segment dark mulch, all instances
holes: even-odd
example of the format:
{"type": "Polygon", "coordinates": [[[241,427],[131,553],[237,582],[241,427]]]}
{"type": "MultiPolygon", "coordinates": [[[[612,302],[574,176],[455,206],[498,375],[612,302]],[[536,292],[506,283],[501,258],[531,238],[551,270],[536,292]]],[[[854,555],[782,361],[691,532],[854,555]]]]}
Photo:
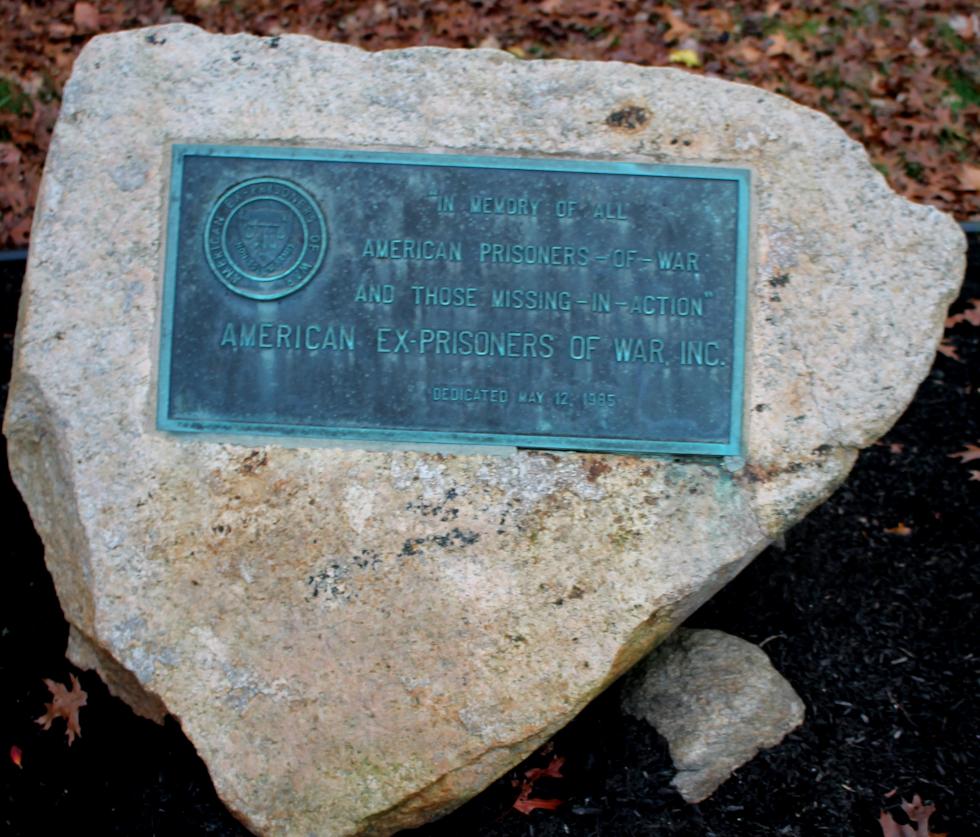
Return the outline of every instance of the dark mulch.
{"type": "MultiPolygon", "coordinates": [[[[917,793],[937,804],[932,830],[960,837],[980,833],[980,743],[978,739],[978,565],[980,481],[969,481],[971,468],[949,457],[968,443],[980,443],[980,329],[962,323],[950,332],[962,361],[941,356],[908,411],[882,442],[863,452],[850,478],[831,499],[788,534],[784,547],[769,549],[688,623],[719,628],[761,644],[804,699],[809,709],[806,724],[775,749],[759,755],[701,806],[688,806],[669,786],[672,770],[664,743],[651,728],[620,715],[614,688],[553,739],[554,753],[564,757],[566,778],[543,780],[536,795],[564,799],[559,809],[523,815],[511,809],[523,769],[546,764],[549,756],[537,754],[450,817],[412,833],[418,837],[598,835],[752,835],[879,835],[878,810],[917,793]],[[912,530],[907,536],[886,532],[901,523],[912,530]]],[[[30,518],[4,470],[5,556],[0,574],[0,822],[5,833],[33,835],[84,823],[104,834],[243,834],[217,800],[203,766],[173,720],[161,727],[136,718],[90,673],[80,675],[90,701],[81,714],[83,736],[69,749],[59,728],[45,733],[33,723],[49,698],[42,677],[65,681],[72,668],[63,657],[67,632],[30,518]],[[14,766],[7,755],[12,744],[23,749],[23,768],[14,766]]],[[[8,372],[21,264],[1,263],[4,370],[8,372]]],[[[955,312],[980,295],[980,240],[973,234],[971,271],[955,312]]]]}

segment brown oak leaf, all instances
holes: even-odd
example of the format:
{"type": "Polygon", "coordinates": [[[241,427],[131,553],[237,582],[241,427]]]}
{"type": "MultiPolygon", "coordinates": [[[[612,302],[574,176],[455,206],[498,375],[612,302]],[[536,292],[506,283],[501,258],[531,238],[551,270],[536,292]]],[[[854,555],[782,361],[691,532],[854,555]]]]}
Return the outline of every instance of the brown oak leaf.
{"type": "Polygon", "coordinates": [[[937,347],[937,351],[945,356],[957,361],[962,362],[962,358],[959,356],[957,347],[952,338],[943,338],[941,342],[937,347]]]}
{"type": "Polygon", "coordinates": [[[980,166],[971,165],[964,163],[961,168],[960,175],[960,181],[963,189],[969,191],[980,191],[980,166]]]}
{"type": "Polygon", "coordinates": [[[970,307],[963,312],[962,313],[962,320],[975,327],[980,327],[980,299],[970,299],[969,301],[970,307]]]}
{"type": "Polygon", "coordinates": [[[969,306],[966,310],[958,314],[950,315],[945,322],[945,328],[951,328],[962,322],[965,322],[973,326],[980,326],[980,299],[972,298],[968,300],[969,306]]]}
{"type": "Polygon", "coordinates": [[[87,704],[87,693],[81,689],[78,680],[74,674],[70,674],[71,684],[70,689],[55,681],[48,679],[43,679],[53,698],[52,702],[46,704],[47,712],[36,720],[46,731],[50,728],[52,721],[58,718],[64,718],[66,722],[66,734],[68,738],[68,746],[72,744],[76,735],[81,736],[78,714],[80,709],[87,704]]]}
{"type": "Polygon", "coordinates": [[[685,22],[680,14],[668,6],[659,6],[656,10],[668,24],[668,28],[664,35],[664,40],[668,43],[672,43],[680,40],[688,36],[695,29],[685,22]]]}
{"type": "Polygon", "coordinates": [[[976,460],[980,460],[980,446],[972,444],[966,444],[964,450],[954,453],[948,455],[949,458],[955,458],[960,459],[961,465],[976,460]]]}
{"type": "Polygon", "coordinates": [[[73,15],[73,20],[76,30],[80,34],[91,34],[99,30],[99,14],[98,10],[92,3],[86,2],[78,2],[74,4],[73,15]]]}

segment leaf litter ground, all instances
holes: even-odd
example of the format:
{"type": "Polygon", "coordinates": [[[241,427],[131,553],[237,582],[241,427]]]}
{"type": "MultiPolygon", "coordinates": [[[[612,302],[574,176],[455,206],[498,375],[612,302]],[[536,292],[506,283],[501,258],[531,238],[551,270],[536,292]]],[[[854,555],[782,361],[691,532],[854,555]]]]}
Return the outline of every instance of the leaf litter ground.
{"type": "MultiPolygon", "coordinates": [[[[522,837],[666,835],[879,837],[881,809],[903,825],[902,801],[917,795],[936,806],[929,830],[958,837],[976,834],[980,823],[980,727],[978,612],[980,521],[975,461],[955,455],[980,442],[980,329],[961,317],[980,296],[980,236],[973,234],[968,282],[952,311],[947,337],[958,359],[941,353],[906,414],[882,441],[864,451],[845,485],[786,536],[785,546],[770,548],[688,622],[690,626],[718,628],[762,645],[807,704],[807,721],[778,747],[761,753],[700,806],[687,805],[669,785],[673,772],[665,742],[650,727],[620,713],[615,686],[537,753],[447,818],[410,833],[416,837],[522,837]]],[[[0,583],[0,750],[0,824],[7,835],[33,835],[84,823],[97,824],[101,834],[246,834],[218,802],[206,770],[172,718],[162,727],[136,717],[91,673],[79,673],[64,659],[67,631],[37,537],[5,467],[3,486],[6,532],[0,583]],[[34,722],[49,698],[45,677],[65,683],[77,672],[89,699],[79,715],[83,735],[69,748],[59,726],[46,733],[34,722]]],[[[9,374],[22,262],[1,262],[4,382],[9,374]]]]}

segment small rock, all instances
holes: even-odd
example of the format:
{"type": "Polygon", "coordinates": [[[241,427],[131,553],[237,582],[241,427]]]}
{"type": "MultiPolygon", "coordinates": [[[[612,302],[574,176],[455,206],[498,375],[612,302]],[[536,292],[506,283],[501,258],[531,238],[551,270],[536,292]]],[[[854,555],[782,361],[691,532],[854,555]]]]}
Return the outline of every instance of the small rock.
{"type": "Polygon", "coordinates": [[[672,783],[687,801],[695,804],[711,795],[736,769],[750,760],[759,750],[774,746],[804,721],[805,705],[790,684],[776,670],[763,650],[749,642],[720,631],[681,629],[637,667],[625,685],[621,703],[626,712],[651,724],[667,739],[677,773],[672,783]]]}

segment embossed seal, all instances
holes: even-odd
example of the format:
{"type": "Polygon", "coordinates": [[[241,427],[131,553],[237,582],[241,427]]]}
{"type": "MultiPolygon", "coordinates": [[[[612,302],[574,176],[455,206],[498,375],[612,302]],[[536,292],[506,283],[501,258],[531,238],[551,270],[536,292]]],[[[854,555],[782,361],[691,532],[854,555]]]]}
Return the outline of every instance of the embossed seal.
{"type": "Polygon", "coordinates": [[[205,249],[208,262],[216,277],[230,290],[238,295],[257,300],[279,299],[300,289],[312,279],[323,262],[328,243],[325,217],[313,197],[297,185],[287,180],[266,177],[247,180],[232,187],[219,198],[210,212],[205,229],[205,249]]]}

